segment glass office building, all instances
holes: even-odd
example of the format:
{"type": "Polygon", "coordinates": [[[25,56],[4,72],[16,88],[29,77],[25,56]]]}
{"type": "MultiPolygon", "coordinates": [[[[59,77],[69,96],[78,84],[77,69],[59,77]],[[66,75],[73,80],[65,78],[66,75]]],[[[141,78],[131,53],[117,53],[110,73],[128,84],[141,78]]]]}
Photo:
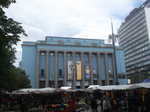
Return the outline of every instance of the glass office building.
{"type": "Polygon", "coordinates": [[[142,72],[146,72],[146,73],[150,72],[150,1],[148,0],[144,3],[144,4],[130,12],[130,13],[125,19],[125,20],[120,27],[118,31],[120,48],[121,47],[122,47],[124,52],[125,58],[126,72],[127,70],[128,75],[132,75],[137,74],[142,72]]]}

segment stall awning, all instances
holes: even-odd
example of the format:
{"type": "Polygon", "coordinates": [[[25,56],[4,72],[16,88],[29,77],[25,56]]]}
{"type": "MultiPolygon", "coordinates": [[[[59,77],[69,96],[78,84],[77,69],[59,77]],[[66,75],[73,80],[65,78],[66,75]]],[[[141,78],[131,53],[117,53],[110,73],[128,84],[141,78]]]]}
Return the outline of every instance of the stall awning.
{"type": "Polygon", "coordinates": [[[23,94],[36,93],[51,93],[55,92],[56,89],[54,88],[44,88],[38,89],[28,88],[26,89],[22,89],[14,91],[12,92],[15,94],[23,94]]]}
{"type": "Polygon", "coordinates": [[[110,90],[128,90],[142,88],[150,88],[150,83],[139,83],[137,84],[123,85],[111,85],[105,86],[95,85],[91,85],[90,84],[89,89],[95,89],[93,90],[97,89],[102,90],[107,90],[105,91],[110,90]]]}

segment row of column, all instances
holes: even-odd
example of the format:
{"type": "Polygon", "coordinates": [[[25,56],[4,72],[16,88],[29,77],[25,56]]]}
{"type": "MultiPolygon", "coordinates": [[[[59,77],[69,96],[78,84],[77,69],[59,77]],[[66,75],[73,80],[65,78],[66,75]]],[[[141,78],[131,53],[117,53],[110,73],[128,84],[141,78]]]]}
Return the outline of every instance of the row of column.
{"type": "MultiPolygon", "coordinates": [[[[42,51],[37,51],[36,56],[36,69],[35,67],[36,73],[36,87],[39,88],[39,83],[40,79],[39,77],[40,73],[39,69],[40,71],[40,60],[39,62],[40,58],[40,52],[42,51]]],[[[54,77],[55,88],[58,88],[58,75],[57,77],[58,71],[58,51],[53,51],[55,54],[55,62],[54,66],[55,70],[54,77]]],[[[48,61],[49,63],[48,59],[49,53],[51,51],[45,51],[46,55],[45,64],[45,87],[48,87],[49,86],[48,69],[48,61]]],[[[107,58],[108,60],[108,54],[111,54],[109,53],[103,53],[104,55],[104,62],[105,76],[107,84],[109,85],[109,80],[108,67],[108,63],[107,58]]],[[[81,68],[82,76],[81,85],[80,83],[81,87],[81,88],[85,88],[85,85],[84,68],[83,60],[84,52],[80,52],[81,56],[80,54],[81,57],[80,57],[82,65],[81,68]]],[[[67,86],[67,56],[65,55],[68,53],[64,51],[64,81],[63,79],[64,86],[67,86]]],[[[103,54],[98,52],[96,53],[97,55],[97,63],[98,61],[97,66],[98,69],[97,74],[98,72],[97,77],[98,75],[97,79],[99,80],[97,80],[99,85],[103,84],[102,83],[102,80],[100,78],[101,72],[99,68],[100,68],[100,55],[103,54]]],[[[94,78],[92,72],[92,54],[91,52],[87,53],[89,54],[89,63],[90,77],[91,75],[90,80],[90,84],[93,85],[94,83],[94,78]]],[[[76,76],[75,74],[77,73],[73,73],[72,88],[75,88],[76,86],[76,76]]],[[[75,58],[76,52],[72,52],[73,60],[73,62],[75,62],[75,58]]],[[[112,61],[112,66],[113,64],[113,59],[112,61]]]]}

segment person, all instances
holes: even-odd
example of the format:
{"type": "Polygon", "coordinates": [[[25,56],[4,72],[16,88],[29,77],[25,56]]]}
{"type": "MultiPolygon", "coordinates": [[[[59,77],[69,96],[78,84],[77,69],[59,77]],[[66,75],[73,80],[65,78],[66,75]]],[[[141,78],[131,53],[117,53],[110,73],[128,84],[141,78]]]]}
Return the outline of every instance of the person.
{"type": "Polygon", "coordinates": [[[74,112],[76,109],[76,99],[75,98],[71,98],[68,102],[68,104],[70,107],[70,112],[74,112]]]}
{"type": "Polygon", "coordinates": [[[112,112],[118,112],[118,108],[119,108],[117,101],[117,99],[116,98],[112,98],[112,105],[111,103],[112,107],[112,112]]]}
{"type": "Polygon", "coordinates": [[[95,95],[91,95],[91,99],[90,97],[91,102],[91,106],[92,112],[97,112],[97,104],[96,97],[93,96],[95,95]]]}
{"type": "Polygon", "coordinates": [[[91,107],[93,112],[97,112],[97,103],[95,98],[94,97],[91,101],[91,107]]]}
{"type": "Polygon", "coordinates": [[[97,101],[97,110],[98,112],[102,112],[102,102],[100,98],[98,98],[97,101]]]}
{"type": "MultiPolygon", "coordinates": [[[[127,99],[124,95],[124,97],[121,97],[120,102],[120,108],[121,112],[127,112],[127,99]]],[[[137,110],[136,112],[138,112],[137,110]]]]}
{"type": "Polygon", "coordinates": [[[110,97],[104,96],[103,101],[103,105],[102,103],[103,107],[103,112],[110,112],[111,108],[111,104],[109,98],[110,97]]]}
{"type": "Polygon", "coordinates": [[[149,112],[150,110],[150,92],[147,92],[145,96],[145,104],[144,102],[145,108],[145,112],[149,112]]]}

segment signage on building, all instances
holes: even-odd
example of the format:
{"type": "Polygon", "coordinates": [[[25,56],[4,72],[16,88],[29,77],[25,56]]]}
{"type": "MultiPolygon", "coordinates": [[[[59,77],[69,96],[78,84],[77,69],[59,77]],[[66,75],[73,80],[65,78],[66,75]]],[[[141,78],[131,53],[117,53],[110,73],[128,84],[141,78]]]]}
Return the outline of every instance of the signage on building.
{"type": "Polygon", "coordinates": [[[82,69],[81,65],[82,67],[81,61],[77,61],[76,63],[76,67],[77,77],[76,76],[77,80],[82,80],[82,72],[81,67],[82,69]]]}
{"type": "Polygon", "coordinates": [[[73,66],[74,68],[73,61],[68,61],[68,80],[72,80],[73,78],[73,68],[74,70],[73,66]]]}
{"type": "Polygon", "coordinates": [[[85,66],[85,77],[86,79],[90,79],[90,71],[89,66],[85,66]]]}

